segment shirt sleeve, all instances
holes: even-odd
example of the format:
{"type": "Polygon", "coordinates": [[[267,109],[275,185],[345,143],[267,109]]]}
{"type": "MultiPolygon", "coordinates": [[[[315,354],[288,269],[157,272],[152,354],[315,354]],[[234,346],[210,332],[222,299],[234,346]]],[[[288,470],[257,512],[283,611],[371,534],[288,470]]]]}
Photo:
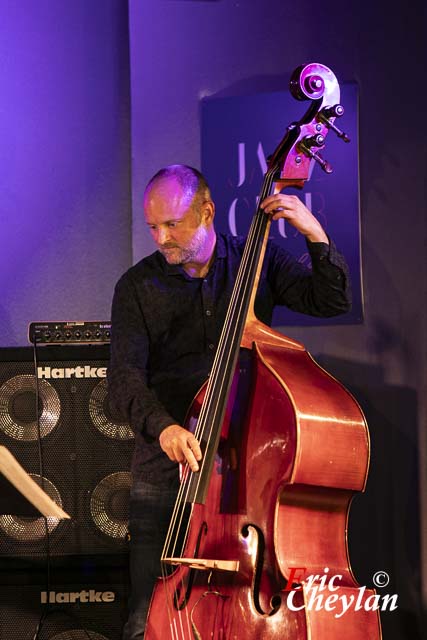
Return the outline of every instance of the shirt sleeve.
{"type": "Polygon", "coordinates": [[[295,311],[320,317],[331,317],[347,312],[351,309],[351,288],[348,267],[344,257],[338,251],[333,241],[329,238],[329,244],[306,242],[312,265],[311,269],[299,262],[287,252],[277,245],[271,243],[269,251],[268,278],[273,291],[274,304],[285,305],[295,311]]]}
{"type": "Polygon", "coordinates": [[[129,421],[134,432],[140,431],[147,437],[152,440],[156,439],[164,428],[176,423],[159,401],[155,394],[148,386],[147,373],[147,364],[149,356],[149,339],[143,314],[132,281],[125,275],[118,281],[113,295],[111,319],[112,323],[110,358],[107,375],[108,385],[108,400],[111,408],[124,419],[129,421]]]}

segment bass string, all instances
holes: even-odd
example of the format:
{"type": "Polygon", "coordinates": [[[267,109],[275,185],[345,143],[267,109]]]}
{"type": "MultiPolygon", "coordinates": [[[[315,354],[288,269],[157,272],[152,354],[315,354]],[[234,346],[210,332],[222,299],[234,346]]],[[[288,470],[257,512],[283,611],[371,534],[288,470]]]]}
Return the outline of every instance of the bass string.
{"type": "MultiPolygon", "coordinates": [[[[205,434],[208,421],[210,425],[207,442],[212,441],[212,433],[215,423],[215,418],[222,409],[225,401],[224,394],[224,376],[220,377],[218,372],[230,369],[233,358],[230,352],[237,352],[237,348],[230,349],[230,343],[235,342],[242,322],[236,322],[234,318],[241,318],[243,307],[248,303],[259,255],[258,247],[263,239],[268,219],[258,206],[245,246],[228,309],[218,348],[215,356],[211,375],[209,379],[204,400],[198,420],[195,432],[195,437],[200,439],[201,434],[205,434]]],[[[192,482],[194,475],[186,464],[184,468],[184,478],[180,485],[171,520],[161,558],[174,557],[181,530],[192,482]]],[[[167,608],[171,629],[171,637],[179,638],[172,606],[173,600],[171,594],[166,593],[167,608]]],[[[276,168],[272,168],[266,174],[259,203],[270,193],[276,168]]],[[[163,582],[167,592],[171,592],[166,574],[165,562],[161,561],[161,567],[163,582]]],[[[188,535],[191,518],[191,513],[186,522],[185,532],[182,537],[181,555],[188,535]]],[[[205,456],[197,476],[196,491],[199,487],[206,464],[205,456]]],[[[188,607],[184,607],[186,614],[186,628],[190,632],[190,622],[188,614],[188,607]]],[[[183,636],[184,634],[181,611],[178,611],[178,620],[183,636]]],[[[181,593],[185,594],[183,578],[181,578],[181,593]]]]}
{"type": "MultiPolygon", "coordinates": [[[[254,269],[254,264],[257,259],[257,253],[253,248],[259,244],[260,232],[268,219],[258,207],[245,247],[229,307],[214,362],[201,411],[198,420],[195,436],[199,438],[202,433],[207,431],[206,424],[210,424],[207,441],[212,440],[212,432],[215,422],[215,417],[223,402],[221,395],[224,385],[224,370],[230,367],[231,360],[230,353],[230,342],[235,341],[238,330],[238,323],[234,321],[235,315],[240,315],[249,291],[249,279],[246,274],[254,269]],[[217,374],[220,370],[222,373],[221,377],[217,374]],[[240,297],[240,303],[235,301],[240,297]],[[218,394],[222,402],[218,400],[218,394]]],[[[186,464],[184,471],[184,481],[181,482],[162,557],[174,556],[179,532],[181,528],[184,515],[184,511],[191,488],[191,483],[194,476],[186,464]],[[173,540],[173,553],[170,553],[171,540],[173,540]]],[[[266,175],[260,200],[261,202],[270,191],[274,175],[274,169],[271,169],[266,175]]],[[[197,476],[196,490],[199,488],[207,458],[204,458],[197,476]]]]}
{"type": "MultiPolygon", "coordinates": [[[[227,381],[224,372],[233,372],[235,366],[230,366],[233,360],[233,351],[238,353],[236,342],[241,339],[239,332],[243,331],[242,321],[243,309],[248,303],[252,288],[252,282],[259,257],[258,247],[263,239],[268,221],[267,216],[258,208],[245,248],[232,296],[217,352],[209,380],[204,402],[201,410],[195,434],[197,438],[206,433],[206,423],[211,424],[207,441],[212,440],[212,430],[218,413],[223,407],[225,402],[224,389],[227,381]]],[[[271,188],[274,175],[272,171],[267,173],[260,199],[262,201],[271,188]]],[[[198,473],[196,477],[200,481],[203,473],[198,473]]]]}
{"type": "MultiPolygon", "coordinates": [[[[208,433],[207,442],[212,441],[212,432],[218,412],[223,404],[224,370],[229,369],[232,359],[230,344],[236,341],[236,336],[239,329],[239,323],[235,321],[235,317],[241,315],[244,306],[252,287],[247,274],[253,272],[258,258],[258,253],[255,249],[263,238],[264,229],[268,219],[258,206],[247,240],[233,290],[219,344],[206,390],[205,397],[198,420],[195,435],[198,438],[207,431],[206,425],[211,424],[208,433]],[[221,370],[222,376],[218,375],[221,370]]],[[[194,476],[186,464],[184,470],[184,481],[181,482],[162,557],[174,557],[179,534],[184,516],[184,511],[191,488],[191,483],[194,476]],[[174,550],[171,552],[171,540],[174,550]]],[[[260,203],[270,193],[275,173],[277,169],[273,167],[266,173],[260,198],[260,203]]],[[[206,463],[205,457],[197,476],[196,492],[200,485],[206,463]]],[[[183,537],[185,541],[188,528],[183,537]]]]}
{"type": "MultiPolygon", "coordinates": [[[[185,506],[187,503],[184,493],[188,497],[191,479],[189,467],[186,465],[184,470],[185,478],[181,484],[179,493],[175,507],[164,550],[161,557],[175,557],[175,552],[185,512],[185,506]],[[169,547],[172,540],[172,549],[169,547]]],[[[184,607],[184,617],[181,610],[173,611],[173,596],[171,587],[167,578],[165,564],[161,562],[163,582],[166,594],[167,610],[170,626],[171,639],[179,639],[179,630],[184,638],[184,628],[185,627],[190,637],[191,625],[188,611],[188,607],[184,607]]],[[[186,529],[183,538],[183,548],[188,534],[191,518],[186,519],[186,529]]],[[[181,578],[181,598],[185,597],[185,593],[184,574],[181,578]]],[[[208,438],[212,438],[212,433],[210,433],[208,438]]],[[[208,409],[205,415],[209,415],[208,409]]],[[[228,362],[226,366],[230,366],[228,362]]]]}
{"type": "Polygon", "coordinates": [[[214,393],[210,390],[215,384],[218,388],[217,381],[221,371],[221,381],[224,376],[224,369],[228,366],[231,347],[236,340],[236,335],[239,328],[239,323],[235,321],[236,316],[241,315],[241,311],[245,301],[249,287],[249,279],[246,274],[253,269],[253,265],[248,264],[250,259],[253,263],[257,257],[253,248],[258,243],[260,226],[262,225],[264,214],[261,216],[256,216],[254,220],[242,258],[241,267],[238,272],[235,286],[233,290],[232,295],[216,355],[208,383],[206,394],[206,400],[203,404],[198,421],[197,428],[195,434],[200,436],[203,431],[204,421],[204,414],[209,413],[210,418],[212,414],[211,404],[215,402],[214,393]],[[241,282],[245,283],[246,291],[242,286],[241,282]],[[240,296],[240,303],[235,301],[240,296]],[[224,367],[224,360],[226,363],[224,367]]]}

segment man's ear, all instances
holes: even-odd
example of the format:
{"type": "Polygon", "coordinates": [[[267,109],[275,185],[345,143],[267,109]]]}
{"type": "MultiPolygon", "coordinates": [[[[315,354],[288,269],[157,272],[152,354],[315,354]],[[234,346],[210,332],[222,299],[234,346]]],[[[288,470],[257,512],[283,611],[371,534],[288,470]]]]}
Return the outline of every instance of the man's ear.
{"type": "Polygon", "coordinates": [[[209,200],[210,201],[206,201],[203,205],[203,219],[206,225],[211,224],[212,224],[214,219],[215,213],[215,206],[213,202],[209,200]]]}

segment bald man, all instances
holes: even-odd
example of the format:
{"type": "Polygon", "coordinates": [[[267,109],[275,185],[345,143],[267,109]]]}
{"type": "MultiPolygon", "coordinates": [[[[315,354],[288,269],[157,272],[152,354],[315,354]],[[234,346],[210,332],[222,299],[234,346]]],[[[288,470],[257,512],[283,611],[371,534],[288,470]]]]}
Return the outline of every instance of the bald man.
{"type": "MultiPolygon", "coordinates": [[[[212,365],[244,247],[244,239],[216,233],[214,224],[215,208],[206,179],[198,170],[184,165],[171,165],[157,172],[147,185],[144,195],[144,217],[158,250],[129,269],[118,281],[113,297],[111,355],[108,371],[109,396],[112,407],[131,423],[136,439],[132,467],[132,483],[129,520],[131,593],[129,617],[124,629],[123,640],[143,639],[147,612],[155,579],[160,573],[159,560],[179,484],[178,463],[186,461],[195,472],[201,459],[200,446],[193,434],[182,426],[186,412],[198,390],[207,378],[212,365]]],[[[314,216],[297,197],[280,193],[267,197],[261,204],[262,209],[275,220],[284,218],[305,236],[313,268],[308,269],[287,252],[272,242],[268,243],[255,301],[255,313],[263,323],[270,325],[275,305],[285,305],[296,311],[320,317],[334,316],[348,311],[351,303],[348,270],[345,261],[314,216]]]]}

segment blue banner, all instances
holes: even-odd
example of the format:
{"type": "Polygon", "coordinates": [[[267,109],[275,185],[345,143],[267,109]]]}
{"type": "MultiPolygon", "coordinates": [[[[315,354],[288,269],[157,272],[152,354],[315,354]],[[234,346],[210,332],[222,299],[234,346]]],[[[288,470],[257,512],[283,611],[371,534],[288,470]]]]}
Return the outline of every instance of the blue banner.
{"type": "MultiPolygon", "coordinates": [[[[246,235],[256,208],[256,204],[267,167],[266,158],[274,152],[291,122],[300,120],[311,103],[296,101],[290,93],[285,91],[244,96],[203,99],[201,111],[202,141],[202,171],[210,184],[216,207],[216,230],[235,235],[246,235]]],[[[358,87],[353,84],[341,85],[341,103],[346,111],[342,117],[335,120],[335,124],[350,137],[350,143],[344,143],[331,130],[326,137],[326,145],[321,154],[332,165],[333,173],[328,175],[318,165],[314,166],[311,177],[302,189],[287,189],[286,192],[298,195],[318,219],[345,257],[349,265],[353,296],[352,311],[334,318],[320,319],[294,312],[282,307],[275,309],[273,326],[340,324],[355,324],[363,321],[360,245],[358,144],[358,87]]],[[[294,255],[300,261],[311,266],[304,237],[283,219],[272,223],[270,237],[294,255]]]]}

